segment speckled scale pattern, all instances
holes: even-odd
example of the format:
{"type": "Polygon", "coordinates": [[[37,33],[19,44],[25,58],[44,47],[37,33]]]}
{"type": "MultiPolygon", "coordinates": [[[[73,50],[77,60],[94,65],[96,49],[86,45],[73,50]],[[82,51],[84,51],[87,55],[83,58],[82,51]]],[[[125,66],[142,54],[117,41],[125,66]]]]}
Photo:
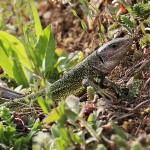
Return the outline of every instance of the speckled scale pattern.
{"type": "Polygon", "coordinates": [[[52,96],[53,100],[56,101],[60,100],[60,98],[65,98],[71,94],[76,95],[77,95],[83,91],[84,90],[84,86],[82,85],[82,81],[89,76],[95,76],[99,74],[97,70],[92,69],[92,71],[90,66],[98,64],[94,67],[98,67],[101,63],[101,62],[96,55],[96,52],[95,52],[92,54],[88,57],[82,62],[75,67],[63,76],[62,79],[61,79],[57,81],[53,84],[52,84],[51,88],[52,96]],[[95,61],[96,63],[96,64],[94,63],[95,61]]]}

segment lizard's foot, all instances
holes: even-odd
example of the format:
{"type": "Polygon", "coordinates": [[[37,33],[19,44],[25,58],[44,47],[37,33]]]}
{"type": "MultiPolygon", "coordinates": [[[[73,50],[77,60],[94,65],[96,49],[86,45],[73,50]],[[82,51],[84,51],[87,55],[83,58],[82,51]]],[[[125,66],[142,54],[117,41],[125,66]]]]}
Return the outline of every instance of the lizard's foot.
{"type": "Polygon", "coordinates": [[[102,97],[106,99],[107,98],[113,101],[116,99],[116,98],[114,94],[112,94],[112,92],[107,89],[103,89],[99,87],[100,88],[96,90],[96,94],[97,93],[102,96],[102,97]]]}
{"type": "Polygon", "coordinates": [[[87,87],[87,91],[88,99],[90,98],[88,97],[92,97],[94,92],[93,92],[94,90],[96,94],[97,92],[97,94],[102,96],[103,98],[113,100],[117,98],[112,94],[112,92],[107,89],[104,89],[102,88],[97,84],[91,81],[88,82],[89,85],[91,85],[87,87]]]}

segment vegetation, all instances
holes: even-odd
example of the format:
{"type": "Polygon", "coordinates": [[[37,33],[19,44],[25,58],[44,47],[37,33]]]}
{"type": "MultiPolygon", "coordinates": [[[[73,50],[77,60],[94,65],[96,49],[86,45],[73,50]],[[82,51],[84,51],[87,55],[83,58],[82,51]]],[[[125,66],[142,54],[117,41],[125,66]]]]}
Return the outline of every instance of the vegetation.
{"type": "MultiPolygon", "coordinates": [[[[47,94],[45,98],[39,96],[38,100],[38,108],[32,106],[31,101],[27,102],[28,108],[28,112],[12,112],[10,108],[0,107],[0,149],[6,149],[25,150],[29,149],[38,150],[42,149],[47,150],[86,149],[104,150],[108,149],[115,150],[126,149],[135,150],[150,149],[150,139],[148,126],[150,118],[150,112],[149,105],[145,106],[149,101],[149,89],[150,67],[149,63],[150,49],[150,2],[138,0],[134,3],[130,3],[124,0],[109,3],[105,1],[97,6],[97,5],[86,0],[80,0],[76,2],[68,1],[64,3],[56,1],[55,2],[47,1],[53,11],[57,6],[64,15],[68,8],[73,18],[72,22],[77,19],[80,23],[79,28],[85,34],[80,38],[84,40],[84,36],[94,33],[98,38],[98,44],[101,45],[111,39],[129,34],[133,36],[134,40],[134,44],[129,56],[125,59],[126,63],[125,69],[130,68],[129,72],[125,72],[129,86],[123,86],[114,93],[111,88],[111,92],[118,101],[109,106],[104,108],[108,103],[103,107],[93,102],[95,95],[94,90],[88,87],[87,92],[88,98],[88,102],[80,102],[79,97],[71,96],[65,100],[61,100],[57,108],[54,107],[49,95],[47,94]],[[94,30],[95,25],[99,32],[94,30]],[[146,134],[140,135],[140,131],[146,134]],[[84,18],[88,16],[90,20],[84,18]],[[143,91],[145,96],[143,98],[143,91]]],[[[0,2],[2,7],[0,19],[0,57],[0,65],[3,71],[0,75],[1,79],[7,82],[13,90],[15,88],[27,92],[33,93],[39,90],[46,88],[48,93],[48,88],[50,84],[61,78],[64,72],[72,68],[78,63],[82,61],[87,51],[78,51],[68,52],[65,44],[65,48],[59,47],[58,33],[53,32],[53,25],[48,25],[43,29],[44,24],[40,21],[38,10],[42,9],[48,13],[47,5],[43,5],[40,1],[12,1],[0,2]],[[36,7],[39,3],[42,7],[36,7]]],[[[123,74],[115,73],[115,75],[123,78],[123,74]]],[[[109,77],[114,81],[112,73],[109,77]]],[[[78,31],[77,26],[74,30],[78,31]]]]}

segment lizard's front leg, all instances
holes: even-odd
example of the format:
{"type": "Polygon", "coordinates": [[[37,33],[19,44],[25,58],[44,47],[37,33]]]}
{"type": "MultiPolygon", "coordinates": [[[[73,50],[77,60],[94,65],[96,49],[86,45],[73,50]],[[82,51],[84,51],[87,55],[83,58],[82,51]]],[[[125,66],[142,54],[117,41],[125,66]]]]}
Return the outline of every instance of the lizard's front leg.
{"type": "Polygon", "coordinates": [[[103,83],[105,79],[105,76],[106,74],[96,67],[95,66],[92,62],[91,64],[88,64],[88,71],[87,75],[82,82],[82,83],[85,87],[89,87],[89,86],[93,88],[95,92],[96,93],[102,96],[103,97],[113,100],[111,99],[114,99],[114,96],[105,88],[104,90],[104,85],[103,83]]]}

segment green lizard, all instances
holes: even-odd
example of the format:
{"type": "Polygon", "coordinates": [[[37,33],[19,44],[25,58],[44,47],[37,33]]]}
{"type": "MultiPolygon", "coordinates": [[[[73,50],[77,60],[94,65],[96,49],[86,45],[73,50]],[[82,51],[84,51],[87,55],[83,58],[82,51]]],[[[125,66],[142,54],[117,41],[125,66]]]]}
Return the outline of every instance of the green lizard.
{"type": "MultiPolygon", "coordinates": [[[[52,84],[50,87],[51,94],[52,98],[55,102],[59,101],[61,98],[65,98],[71,94],[77,95],[85,88],[83,85],[83,81],[84,79],[88,79],[93,80],[91,79],[97,76],[101,77],[105,76],[115,68],[124,57],[130,48],[132,44],[132,38],[118,38],[106,43],[101,47],[95,51],[81,62],[82,63],[77,64],[74,68],[69,71],[60,79],[52,84]]],[[[11,102],[7,102],[1,105],[9,106],[10,107],[15,102],[20,103],[24,103],[25,97],[21,98],[16,97],[16,99],[11,102]]],[[[31,98],[30,99],[39,97],[39,95],[44,95],[45,91],[40,91],[36,93],[28,96],[27,97],[27,98],[31,98]]]]}

